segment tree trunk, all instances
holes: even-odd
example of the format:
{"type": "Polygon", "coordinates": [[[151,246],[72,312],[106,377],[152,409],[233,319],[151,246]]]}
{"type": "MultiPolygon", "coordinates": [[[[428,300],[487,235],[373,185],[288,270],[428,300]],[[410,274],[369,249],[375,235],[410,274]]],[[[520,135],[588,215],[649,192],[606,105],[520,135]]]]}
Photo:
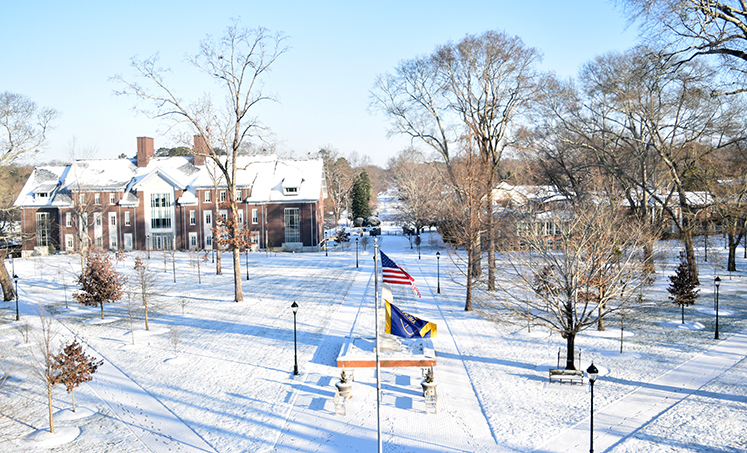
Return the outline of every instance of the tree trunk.
{"type": "Polygon", "coordinates": [[[647,274],[655,274],[656,272],[653,248],[654,250],[654,240],[652,239],[646,241],[643,246],[644,266],[644,272],[647,274]]]}
{"type": "Polygon", "coordinates": [[[697,265],[696,256],[694,250],[692,231],[688,224],[687,227],[683,231],[683,239],[685,247],[689,271],[694,283],[699,286],[698,268],[697,265]]]}
{"type": "Polygon", "coordinates": [[[481,241],[480,234],[476,234],[476,238],[474,246],[471,251],[471,269],[473,278],[480,278],[482,274],[481,257],[481,252],[482,246],[481,241]]]}
{"type": "Polygon", "coordinates": [[[683,324],[685,323],[684,318],[684,304],[680,304],[681,308],[681,324],[683,324]]]}
{"type": "MultiPolygon", "coordinates": [[[[487,206],[486,206],[488,215],[487,220],[487,226],[488,242],[487,246],[488,256],[488,280],[487,289],[490,291],[495,291],[495,265],[496,261],[495,258],[496,242],[495,233],[496,223],[493,216],[493,211],[492,190],[489,190],[487,200],[487,206]]],[[[488,189],[492,189],[492,185],[488,189]]]]}
{"type": "Polygon", "coordinates": [[[234,278],[235,302],[239,302],[243,301],[243,295],[241,274],[240,259],[240,250],[238,247],[234,247],[233,254],[234,278]]]}
{"type": "Polygon", "coordinates": [[[104,320],[104,311],[103,307],[104,305],[104,301],[100,301],[99,303],[101,310],[101,319],[104,320]]]}
{"type": "Polygon", "coordinates": [[[75,400],[74,389],[75,388],[71,389],[72,407],[72,411],[74,412],[76,411],[75,400]]]}
{"type": "Polygon", "coordinates": [[[0,285],[2,288],[4,301],[11,301],[15,299],[15,292],[12,280],[5,265],[4,260],[7,255],[3,254],[3,264],[0,268],[0,285]]]}
{"type": "Polygon", "coordinates": [[[727,271],[731,272],[736,271],[736,253],[739,242],[741,238],[732,233],[728,233],[728,258],[727,271]]]}
{"type": "MultiPolygon", "coordinates": [[[[216,275],[222,275],[221,256],[220,249],[219,247],[214,250],[216,265],[216,275]]],[[[214,247],[215,245],[215,240],[214,243],[214,247]]]]}
{"type": "Polygon", "coordinates": [[[149,321],[148,312],[147,303],[144,303],[143,305],[144,309],[145,329],[147,331],[149,331],[149,321]]]}
{"type": "Polygon", "coordinates": [[[575,362],[574,358],[575,350],[575,333],[571,333],[569,332],[566,339],[567,341],[566,367],[567,370],[575,370],[575,362]]]}
{"type": "Polygon", "coordinates": [[[52,391],[52,386],[49,382],[47,385],[48,389],[48,401],[49,419],[50,433],[54,434],[53,414],[52,391]]]}
{"type": "Polygon", "coordinates": [[[465,306],[465,311],[472,311],[472,300],[473,278],[473,271],[474,250],[470,249],[467,253],[467,284],[465,306]]]}

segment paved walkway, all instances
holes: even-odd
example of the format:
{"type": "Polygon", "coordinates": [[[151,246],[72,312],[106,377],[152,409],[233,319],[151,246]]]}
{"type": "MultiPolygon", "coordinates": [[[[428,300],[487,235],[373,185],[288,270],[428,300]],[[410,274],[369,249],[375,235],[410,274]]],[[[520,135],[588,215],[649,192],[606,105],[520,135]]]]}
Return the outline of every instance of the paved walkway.
{"type": "MultiPolygon", "coordinates": [[[[721,375],[743,359],[747,350],[747,333],[740,333],[720,343],[649,383],[643,385],[637,389],[605,407],[599,408],[594,412],[594,452],[605,452],[622,443],[684,399],[696,393],[703,387],[721,375]]],[[[588,451],[590,444],[590,421],[588,418],[572,428],[551,439],[536,451],[541,452],[553,452],[588,451]]]]}

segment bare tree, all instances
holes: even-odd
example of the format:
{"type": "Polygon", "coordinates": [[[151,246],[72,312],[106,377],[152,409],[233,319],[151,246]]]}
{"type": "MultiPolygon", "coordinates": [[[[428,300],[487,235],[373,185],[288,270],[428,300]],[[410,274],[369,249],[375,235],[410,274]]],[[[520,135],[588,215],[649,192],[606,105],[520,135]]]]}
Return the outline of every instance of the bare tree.
{"type": "Polygon", "coordinates": [[[55,357],[59,348],[58,342],[56,340],[57,332],[55,328],[55,321],[41,306],[39,309],[40,327],[36,332],[37,336],[36,341],[36,349],[32,354],[33,363],[32,370],[46,388],[48,407],[50,433],[54,433],[53,408],[52,393],[53,387],[60,382],[60,372],[55,366],[55,357]]]}
{"type": "Polygon", "coordinates": [[[723,91],[715,88],[710,91],[713,95],[734,94],[747,90],[744,83],[747,66],[747,3],[743,0],[626,0],[622,2],[627,6],[632,20],[639,19],[648,27],[648,35],[652,41],[665,41],[669,44],[667,52],[681,62],[690,61],[697,58],[717,57],[721,59],[727,74],[731,76],[731,83],[723,91]]]}
{"type": "Polygon", "coordinates": [[[513,241],[504,241],[502,259],[504,271],[499,282],[500,291],[492,301],[518,319],[526,320],[560,333],[567,343],[567,369],[574,369],[575,340],[577,333],[597,323],[602,319],[637,303],[636,291],[646,280],[638,250],[647,233],[638,222],[605,203],[581,205],[539,213],[527,212],[516,216],[513,241]],[[548,225],[552,226],[553,233],[549,232],[548,225]]]}
{"type": "Polygon", "coordinates": [[[333,219],[328,223],[330,228],[338,226],[342,211],[347,208],[347,204],[353,184],[355,173],[348,159],[339,155],[337,151],[328,147],[321,149],[318,153],[323,160],[327,189],[327,201],[324,207],[331,209],[333,219]]]}
{"type": "Polygon", "coordinates": [[[155,293],[155,289],[157,285],[158,279],[156,274],[148,269],[148,264],[142,260],[140,256],[135,257],[135,267],[134,265],[135,274],[132,282],[133,292],[140,301],[140,306],[144,312],[145,330],[149,331],[149,310],[154,303],[155,293]]]}
{"type": "MultiPolygon", "coordinates": [[[[127,81],[120,76],[114,78],[125,87],[118,94],[132,95],[143,100],[152,101],[155,108],[151,113],[153,117],[168,117],[179,123],[186,123],[204,138],[204,147],[195,150],[195,154],[210,159],[222,174],[227,187],[230,219],[238,219],[238,209],[235,197],[239,154],[245,141],[259,132],[261,128],[258,119],[251,117],[257,105],[272,98],[262,92],[261,82],[279,56],[287,50],[283,35],[271,35],[264,27],[252,30],[241,28],[235,21],[217,43],[209,38],[202,42],[199,53],[189,61],[192,65],[225,88],[227,105],[225,110],[216,109],[208,97],[191,105],[172,91],[164,77],[165,71],[159,67],[157,57],[142,60],[132,59],[132,65],[148,87],[127,81]]],[[[241,285],[240,250],[233,248],[234,285],[235,301],[243,300],[241,285]]],[[[239,237],[238,223],[234,222],[229,234],[231,238],[239,237]]]]}
{"type": "MultiPolygon", "coordinates": [[[[457,44],[451,43],[438,47],[432,55],[403,62],[396,69],[395,74],[379,77],[375,86],[374,103],[393,120],[391,133],[405,134],[428,145],[442,156],[450,173],[453,146],[466,137],[473,141],[483,160],[492,170],[486,174],[488,188],[492,188],[500,178],[500,163],[505,149],[514,142],[513,125],[542,93],[539,87],[540,74],[534,67],[541,57],[537,50],[527,46],[517,37],[512,37],[501,32],[489,31],[478,36],[469,35],[457,44]]],[[[494,289],[495,271],[495,257],[494,228],[492,217],[487,217],[488,289],[494,289]]],[[[492,211],[492,198],[483,197],[486,209],[492,211]]],[[[479,261],[478,257],[471,257],[476,266],[479,261]]]]}
{"type": "Polygon", "coordinates": [[[391,179],[396,191],[398,202],[398,218],[402,223],[414,225],[418,232],[425,226],[436,225],[441,203],[445,189],[443,181],[435,163],[427,162],[421,152],[411,149],[402,151],[389,160],[387,173],[391,179]]]}
{"type": "MultiPolygon", "coordinates": [[[[0,167],[7,167],[19,158],[39,151],[46,139],[46,135],[53,121],[58,118],[59,114],[56,110],[49,108],[41,108],[28,98],[22,95],[5,91],[0,94],[0,167]]],[[[3,291],[5,301],[14,300],[15,292],[11,278],[5,266],[0,266],[0,285],[3,291]]],[[[9,231],[0,229],[0,240],[10,240],[9,231]]],[[[3,208],[5,212],[12,208],[3,208]]],[[[4,252],[2,258],[5,259],[4,252]]]]}

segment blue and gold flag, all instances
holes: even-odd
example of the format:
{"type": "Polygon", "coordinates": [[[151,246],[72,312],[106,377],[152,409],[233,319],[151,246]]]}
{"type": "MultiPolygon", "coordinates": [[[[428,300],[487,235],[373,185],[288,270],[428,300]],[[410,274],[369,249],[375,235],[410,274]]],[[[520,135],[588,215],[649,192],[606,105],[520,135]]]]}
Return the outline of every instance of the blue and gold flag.
{"type": "Polygon", "coordinates": [[[386,321],[385,333],[407,338],[436,338],[437,334],[437,328],[436,324],[415,317],[401,310],[385,299],[386,321]]]}

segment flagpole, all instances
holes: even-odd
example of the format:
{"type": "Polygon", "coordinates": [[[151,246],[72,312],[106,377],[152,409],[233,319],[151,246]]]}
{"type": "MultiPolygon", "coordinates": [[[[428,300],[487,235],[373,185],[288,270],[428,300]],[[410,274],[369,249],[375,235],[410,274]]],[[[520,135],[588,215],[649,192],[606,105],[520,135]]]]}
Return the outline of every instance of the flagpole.
{"type": "Polygon", "coordinates": [[[374,261],[375,299],[375,349],[376,371],[377,393],[377,424],[378,446],[378,453],[382,453],[381,418],[380,408],[381,406],[381,393],[380,372],[379,349],[379,330],[378,332],[379,302],[378,273],[378,262],[377,258],[378,252],[378,247],[377,238],[374,238],[374,252],[373,257],[374,261]]]}

